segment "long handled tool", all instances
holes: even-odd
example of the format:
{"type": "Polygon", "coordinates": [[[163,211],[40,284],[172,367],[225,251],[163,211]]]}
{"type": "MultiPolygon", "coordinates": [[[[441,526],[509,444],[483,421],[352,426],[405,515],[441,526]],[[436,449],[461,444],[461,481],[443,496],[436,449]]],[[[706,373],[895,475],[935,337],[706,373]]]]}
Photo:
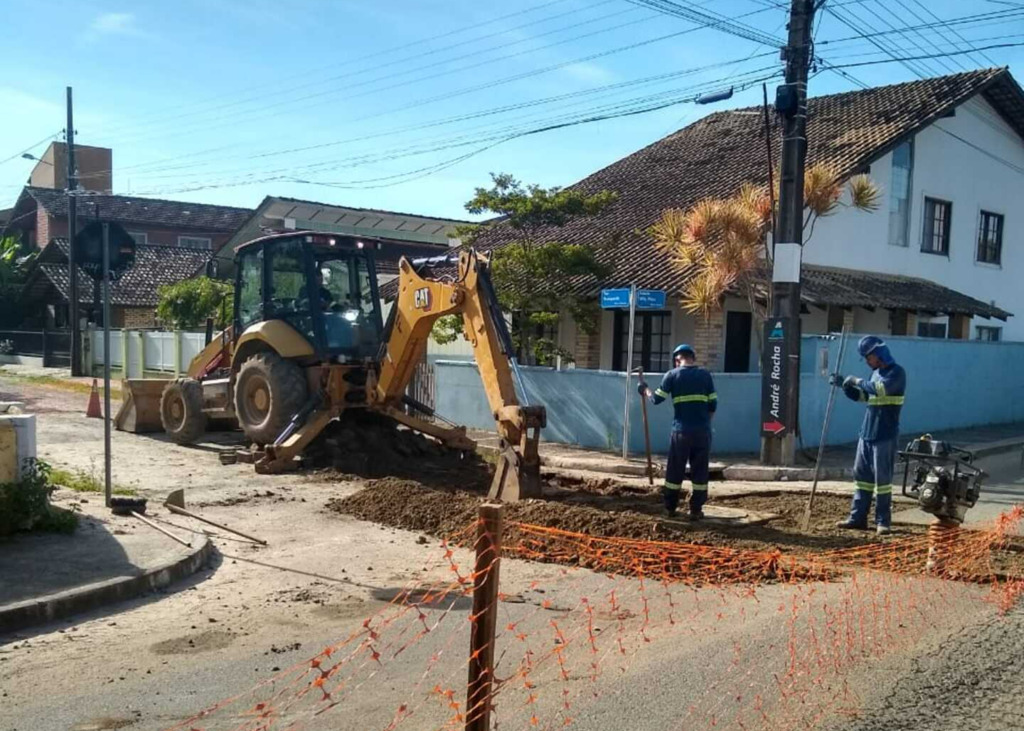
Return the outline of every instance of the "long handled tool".
{"type": "MultiPolygon", "coordinates": [[[[829,426],[834,405],[838,384],[832,382],[830,389],[814,472],[812,486],[807,502],[803,519],[802,530],[806,532],[809,526],[825,448],[829,426]]],[[[841,372],[844,357],[847,335],[847,329],[845,325],[841,333],[835,369],[831,370],[831,374],[837,374],[841,372]]]]}
{"type": "Polygon", "coordinates": [[[178,489],[171,492],[165,501],[164,506],[171,512],[193,518],[260,544],[267,545],[267,541],[250,535],[203,517],[184,508],[184,495],[183,490],[178,489]]]}
{"type": "MultiPolygon", "coordinates": [[[[644,430],[647,465],[647,474],[650,486],[654,485],[654,479],[651,448],[647,407],[647,401],[644,395],[640,394],[644,430]]],[[[644,382],[644,374],[642,368],[637,368],[638,380],[642,385],[644,382]]]]}

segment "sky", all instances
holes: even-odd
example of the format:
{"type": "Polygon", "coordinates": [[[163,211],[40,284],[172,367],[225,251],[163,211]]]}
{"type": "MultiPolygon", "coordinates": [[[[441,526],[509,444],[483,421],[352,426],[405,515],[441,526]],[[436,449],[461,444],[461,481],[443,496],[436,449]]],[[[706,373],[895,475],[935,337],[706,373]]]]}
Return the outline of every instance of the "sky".
{"type": "MultiPolygon", "coordinates": [[[[454,218],[469,218],[463,203],[496,172],[508,172],[527,183],[564,187],[714,111],[760,104],[764,82],[772,99],[782,68],[777,47],[784,41],[789,8],[780,0],[672,1],[655,4],[680,6],[689,17],[663,13],[629,0],[509,0],[501,4],[466,0],[164,0],[0,0],[5,21],[5,58],[0,74],[0,209],[12,205],[34,164],[20,153],[42,155],[50,139],[63,139],[65,86],[74,87],[76,142],[113,148],[114,189],[117,193],[251,207],[269,195],[454,218]],[[709,27],[693,20],[692,10],[717,13],[745,27],[709,27]],[[698,105],[692,100],[731,88],[732,98],[698,105]]],[[[808,84],[812,96],[995,65],[1009,67],[1023,79],[1024,4],[1005,0],[827,0],[814,30],[818,68],[808,84]],[[896,63],[890,58],[952,53],[956,55],[896,63]],[[936,20],[973,18],[937,29],[936,20]],[[1006,46],[964,54],[970,47],[1006,46]]]]}

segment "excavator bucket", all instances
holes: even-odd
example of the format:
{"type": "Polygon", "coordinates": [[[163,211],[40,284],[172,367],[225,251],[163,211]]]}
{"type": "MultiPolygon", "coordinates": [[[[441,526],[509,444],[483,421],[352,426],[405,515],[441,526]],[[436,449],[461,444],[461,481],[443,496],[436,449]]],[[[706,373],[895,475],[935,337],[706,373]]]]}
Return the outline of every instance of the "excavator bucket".
{"type": "Polygon", "coordinates": [[[168,381],[161,379],[124,379],[122,383],[122,403],[115,417],[114,424],[118,430],[136,433],[146,433],[163,431],[160,413],[161,396],[168,381]]]}
{"type": "Polygon", "coordinates": [[[521,500],[542,497],[539,469],[539,460],[528,464],[517,451],[504,444],[499,453],[496,470],[488,496],[489,500],[508,502],[515,502],[521,500]]]}

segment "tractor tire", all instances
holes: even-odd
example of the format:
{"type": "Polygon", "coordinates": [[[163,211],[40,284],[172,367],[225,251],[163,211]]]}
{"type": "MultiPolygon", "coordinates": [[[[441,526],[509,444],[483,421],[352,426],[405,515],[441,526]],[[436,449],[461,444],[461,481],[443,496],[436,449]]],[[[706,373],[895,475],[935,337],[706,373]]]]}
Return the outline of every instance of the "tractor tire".
{"type": "Polygon", "coordinates": [[[234,396],[235,410],[239,425],[249,439],[260,446],[273,443],[308,400],[308,389],[305,375],[298,365],[272,352],[261,352],[250,357],[242,365],[236,378],[234,396]]]}
{"type": "Polygon", "coordinates": [[[160,402],[160,419],[165,432],[177,444],[192,444],[200,438],[207,429],[207,416],[203,411],[203,394],[202,385],[194,379],[184,378],[172,381],[164,388],[160,402]]]}

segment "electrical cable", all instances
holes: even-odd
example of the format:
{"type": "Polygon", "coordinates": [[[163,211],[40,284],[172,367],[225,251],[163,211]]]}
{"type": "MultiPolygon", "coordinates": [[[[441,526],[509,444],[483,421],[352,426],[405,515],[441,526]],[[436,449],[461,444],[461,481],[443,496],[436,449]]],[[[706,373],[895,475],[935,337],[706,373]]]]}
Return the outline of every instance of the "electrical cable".
{"type": "Polygon", "coordinates": [[[0,165],[21,157],[21,156],[30,152],[44,143],[55,139],[61,135],[62,131],[58,131],[46,136],[37,142],[20,151],[0,160],[0,165]]]}

